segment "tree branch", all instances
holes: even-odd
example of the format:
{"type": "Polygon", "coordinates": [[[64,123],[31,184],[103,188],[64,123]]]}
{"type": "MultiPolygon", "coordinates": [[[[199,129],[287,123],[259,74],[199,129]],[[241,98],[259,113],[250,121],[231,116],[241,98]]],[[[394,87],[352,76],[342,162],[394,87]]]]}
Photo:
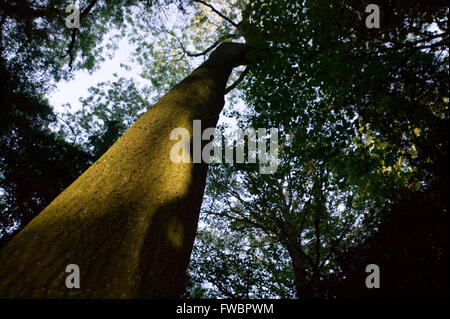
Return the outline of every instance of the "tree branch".
{"type": "Polygon", "coordinates": [[[211,10],[222,18],[229,23],[235,27],[238,28],[238,24],[233,21],[229,18],[224,15],[216,9],[211,5],[201,0],[193,0],[193,1],[204,5],[210,8],[211,10]]]}
{"type": "MultiPolygon", "coordinates": [[[[71,41],[69,45],[68,49],[65,55],[61,56],[63,58],[69,56],[69,65],[71,71],[72,69],[72,64],[74,59],[73,54],[73,49],[75,44],[77,33],[78,35],[79,29],[77,28],[73,28],[71,36],[71,41]]],[[[80,14],[80,22],[92,9],[98,1],[99,0],[92,0],[89,4],[80,14]]]]}
{"type": "Polygon", "coordinates": [[[58,115],[56,115],[58,119],[62,121],[70,130],[74,136],[74,140],[73,143],[77,144],[77,139],[78,135],[76,133],[74,129],[67,120],[66,120],[60,116],[58,115]]]}
{"type": "Polygon", "coordinates": [[[315,234],[315,259],[314,261],[315,267],[318,267],[320,262],[320,250],[321,246],[320,237],[320,231],[319,218],[316,218],[314,222],[315,234]]]}

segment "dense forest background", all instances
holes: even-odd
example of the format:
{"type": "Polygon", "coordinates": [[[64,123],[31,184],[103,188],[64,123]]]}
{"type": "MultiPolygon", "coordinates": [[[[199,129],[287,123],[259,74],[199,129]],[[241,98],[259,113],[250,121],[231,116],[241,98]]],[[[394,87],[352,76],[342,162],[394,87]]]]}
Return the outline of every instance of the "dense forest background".
{"type": "Polygon", "coordinates": [[[234,119],[235,126],[222,122],[218,129],[229,134],[237,127],[276,127],[279,131],[278,170],[273,174],[259,174],[258,164],[210,164],[197,234],[182,298],[346,298],[448,297],[448,220],[449,48],[448,3],[444,1],[375,1],[380,9],[380,28],[366,28],[365,1],[134,1],[79,1],[82,28],[71,30],[64,25],[66,1],[0,0],[0,249],[107,150],[123,133],[165,93],[197,67],[220,42],[230,41],[251,42],[260,54],[248,65],[234,70],[229,83],[238,82],[228,94],[222,118],[234,119]],[[60,111],[48,102],[48,96],[60,81],[70,80],[78,70],[95,71],[117,49],[118,40],[125,38],[133,45],[132,59],[139,67],[144,86],[132,78],[116,77],[91,88],[89,97],[80,97],[82,107],[74,111],[60,111]],[[381,273],[381,289],[367,289],[365,268],[370,264],[379,265],[381,273]]]}

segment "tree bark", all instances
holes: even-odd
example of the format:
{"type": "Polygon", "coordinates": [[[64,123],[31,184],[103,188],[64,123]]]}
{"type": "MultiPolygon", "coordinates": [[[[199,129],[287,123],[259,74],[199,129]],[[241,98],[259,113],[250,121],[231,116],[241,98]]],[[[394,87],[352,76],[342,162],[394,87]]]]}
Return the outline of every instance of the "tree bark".
{"type": "Polygon", "coordinates": [[[207,171],[207,164],[180,163],[175,165],[170,159],[170,149],[176,142],[169,139],[172,129],[179,127],[187,128],[192,136],[192,121],[200,118],[203,128],[215,126],[224,104],[225,85],[233,67],[248,63],[245,56],[250,46],[243,44],[223,43],[210,55],[209,59],[156,103],[96,162],[34,219],[0,251],[0,297],[15,298],[143,298],[178,298],[183,291],[186,272],[196,231],[207,171]],[[64,283],[68,275],[65,271],[67,264],[77,264],[80,270],[80,288],[68,289],[64,283]]]}

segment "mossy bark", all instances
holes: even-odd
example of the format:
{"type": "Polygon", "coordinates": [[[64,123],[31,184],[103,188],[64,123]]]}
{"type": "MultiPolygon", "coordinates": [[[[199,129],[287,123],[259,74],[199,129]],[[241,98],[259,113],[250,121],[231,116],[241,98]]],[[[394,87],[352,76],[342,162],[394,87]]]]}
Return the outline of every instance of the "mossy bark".
{"type": "Polygon", "coordinates": [[[177,127],[187,128],[192,135],[192,120],[201,119],[203,128],[215,126],[223,106],[225,85],[233,67],[246,63],[245,55],[249,48],[245,44],[224,43],[213,52],[208,60],[162,98],[145,114],[96,162],[34,219],[0,251],[0,297],[15,298],[177,298],[182,292],[187,268],[196,231],[200,207],[205,185],[207,164],[180,163],[175,165],[170,159],[170,149],[177,141],[170,141],[170,132],[177,127]],[[67,264],[77,264],[80,269],[80,289],[68,289],[64,283],[68,275],[65,270],[67,264]]]}

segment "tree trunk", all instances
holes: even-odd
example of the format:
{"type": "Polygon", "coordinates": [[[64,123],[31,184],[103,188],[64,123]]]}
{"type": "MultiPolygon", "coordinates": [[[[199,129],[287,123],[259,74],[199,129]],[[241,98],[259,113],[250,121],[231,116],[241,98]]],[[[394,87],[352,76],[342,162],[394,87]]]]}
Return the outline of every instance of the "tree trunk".
{"type": "Polygon", "coordinates": [[[0,251],[0,297],[38,298],[47,297],[104,298],[178,298],[183,291],[186,272],[196,231],[200,207],[204,191],[207,168],[206,164],[181,163],[175,164],[170,159],[170,149],[176,142],[169,139],[172,129],[179,127],[187,128],[192,135],[192,121],[200,118],[203,128],[215,126],[223,106],[225,85],[233,67],[247,63],[245,56],[249,46],[243,44],[225,43],[218,47],[204,63],[153,106],[96,162],[34,219],[0,251]],[[77,264],[80,270],[80,288],[67,289],[65,282],[68,275],[65,271],[68,264],[77,264]]]}

